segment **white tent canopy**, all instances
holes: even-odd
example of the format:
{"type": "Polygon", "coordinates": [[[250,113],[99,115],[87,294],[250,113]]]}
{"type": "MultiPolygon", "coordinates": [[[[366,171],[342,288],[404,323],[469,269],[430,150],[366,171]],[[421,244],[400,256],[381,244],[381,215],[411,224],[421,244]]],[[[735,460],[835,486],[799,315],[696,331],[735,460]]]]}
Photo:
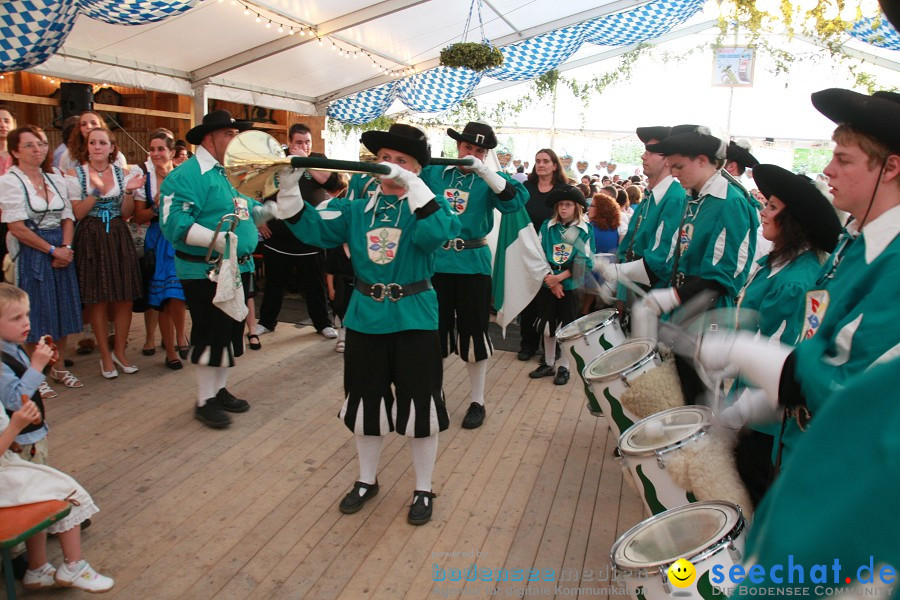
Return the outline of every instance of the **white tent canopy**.
{"type": "MultiPolygon", "coordinates": [[[[398,79],[387,71],[421,72],[437,66],[440,49],[460,39],[472,6],[470,0],[330,0],[326,2],[299,0],[200,0],[190,9],[159,22],[129,26],[108,24],[80,14],[60,51],[32,71],[51,76],[101,83],[110,83],[195,96],[195,114],[204,112],[206,98],[213,98],[305,113],[323,114],[329,102],[398,79]]],[[[653,4],[650,0],[483,0],[482,13],[485,37],[500,47],[570,26],[653,4]]],[[[586,43],[561,66],[561,70],[612,59],[626,49],[618,39],[609,39],[607,47],[586,43]]],[[[718,3],[707,0],[705,10],[659,38],[658,42],[694,35],[715,25],[718,3]]],[[[892,50],[884,50],[860,43],[852,43],[861,58],[893,71],[900,71],[892,50]]],[[[478,96],[517,83],[483,78],[473,92],[478,96]]],[[[469,41],[480,41],[477,14],[472,14],[469,41]]],[[[670,0],[671,6],[691,0],[670,0]]]]}

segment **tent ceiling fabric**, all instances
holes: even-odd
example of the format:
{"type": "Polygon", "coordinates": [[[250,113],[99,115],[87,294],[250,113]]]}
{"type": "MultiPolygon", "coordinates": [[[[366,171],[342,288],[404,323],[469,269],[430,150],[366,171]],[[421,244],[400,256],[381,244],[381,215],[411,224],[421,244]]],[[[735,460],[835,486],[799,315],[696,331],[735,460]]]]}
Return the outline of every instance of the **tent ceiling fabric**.
{"type": "MultiPolygon", "coordinates": [[[[0,71],[34,69],[65,78],[133,85],[135,80],[148,82],[141,88],[183,92],[203,87],[206,96],[250,98],[273,108],[328,109],[328,114],[341,121],[362,123],[384,113],[397,98],[416,111],[443,111],[468,96],[480,83],[528,80],[564,63],[587,44],[621,47],[665,35],[715,0],[491,0],[481,6],[485,37],[503,47],[505,65],[485,73],[437,68],[440,49],[461,39],[471,0],[148,0],[5,0],[0,3],[0,71]],[[417,69],[416,75],[395,79],[380,74],[378,66],[388,70],[417,69]]],[[[885,20],[861,19],[851,32],[852,38],[889,51],[900,51],[900,34],[885,20]]]]}

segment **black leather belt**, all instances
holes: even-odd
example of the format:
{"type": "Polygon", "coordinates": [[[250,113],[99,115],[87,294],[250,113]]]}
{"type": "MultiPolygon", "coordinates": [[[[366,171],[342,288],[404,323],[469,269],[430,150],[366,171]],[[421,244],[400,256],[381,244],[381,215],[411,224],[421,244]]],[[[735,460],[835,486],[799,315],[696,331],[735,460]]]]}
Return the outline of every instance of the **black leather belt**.
{"type": "Polygon", "coordinates": [[[398,301],[400,298],[417,294],[434,288],[429,280],[422,280],[417,282],[405,284],[389,283],[379,283],[371,284],[358,279],[355,281],[355,288],[363,294],[368,296],[378,302],[383,302],[386,298],[394,302],[398,301]]]}
{"type": "Polygon", "coordinates": [[[488,242],[486,238],[473,239],[469,240],[464,240],[460,238],[454,238],[444,243],[442,247],[446,250],[454,250],[459,251],[487,246],[488,242]]]}
{"type": "MultiPolygon", "coordinates": [[[[176,257],[189,262],[208,264],[204,256],[190,254],[176,249],[175,253],[176,257]]],[[[253,258],[252,254],[245,254],[237,257],[238,264],[245,264],[253,258]]],[[[217,260],[218,257],[214,257],[210,260],[217,260]]]]}

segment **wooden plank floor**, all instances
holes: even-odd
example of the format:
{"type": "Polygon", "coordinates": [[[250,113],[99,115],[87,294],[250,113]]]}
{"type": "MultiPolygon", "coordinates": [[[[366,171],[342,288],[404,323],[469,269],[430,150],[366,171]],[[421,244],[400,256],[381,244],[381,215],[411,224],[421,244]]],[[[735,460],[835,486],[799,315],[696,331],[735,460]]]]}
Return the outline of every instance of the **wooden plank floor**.
{"type": "MultiPolygon", "coordinates": [[[[343,357],[311,329],[282,324],[274,334],[262,336],[263,350],[246,354],[231,374],[228,388],[254,405],[226,431],[209,430],[192,418],[195,387],[190,365],[176,373],[163,368],[161,352],[150,358],[130,352],[142,371],[107,382],[99,377],[98,356],[76,357],[74,371],[86,382],[83,390],[60,390],[59,398],[49,401],[51,464],[73,475],[92,493],[101,510],[83,537],[86,558],[118,582],[110,597],[163,599],[376,598],[489,597],[493,596],[588,597],[611,595],[608,566],[609,549],[617,537],[643,518],[640,499],[623,480],[606,422],[589,414],[577,376],[566,386],[553,386],[551,379],[531,380],[526,375],[537,363],[517,361],[513,353],[499,352],[490,360],[487,378],[487,420],[479,430],[462,430],[459,426],[469,402],[466,370],[459,360],[446,361],[445,386],[452,427],[441,434],[434,477],[435,513],[431,523],[417,528],[405,523],[414,483],[408,440],[392,434],[384,448],[379,471],[380,494],[356,515],[341,515],[336,506],[358,475],[354,438],[336,417],[342,398],[343,357]],[[500,568],[510,580],[497,581],[500,568]]],[[[27,595],[32,598],[72,598],[81,592],[55,590],[27,595]]],[[[134,322],[129,348],[140,348],[142,323],[134,322]]],[[[50,542],[51,560],[59,561],[58,544],[50,542]]]]}

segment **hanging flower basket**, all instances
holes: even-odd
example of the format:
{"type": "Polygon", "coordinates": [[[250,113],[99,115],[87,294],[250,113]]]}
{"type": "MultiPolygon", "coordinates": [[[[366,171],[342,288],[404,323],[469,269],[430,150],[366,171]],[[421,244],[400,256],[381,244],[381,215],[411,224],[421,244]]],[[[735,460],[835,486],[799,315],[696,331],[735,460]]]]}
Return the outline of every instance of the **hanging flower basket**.
{"type": "Polygon", "coordinates": [[[452,68],[466,68],[479,72],[498,67],[503,64],[503,55],[497,47],[486,43],[463,42],[453,44],[441,50],[440,55],[440,64],[452,68]]]}

